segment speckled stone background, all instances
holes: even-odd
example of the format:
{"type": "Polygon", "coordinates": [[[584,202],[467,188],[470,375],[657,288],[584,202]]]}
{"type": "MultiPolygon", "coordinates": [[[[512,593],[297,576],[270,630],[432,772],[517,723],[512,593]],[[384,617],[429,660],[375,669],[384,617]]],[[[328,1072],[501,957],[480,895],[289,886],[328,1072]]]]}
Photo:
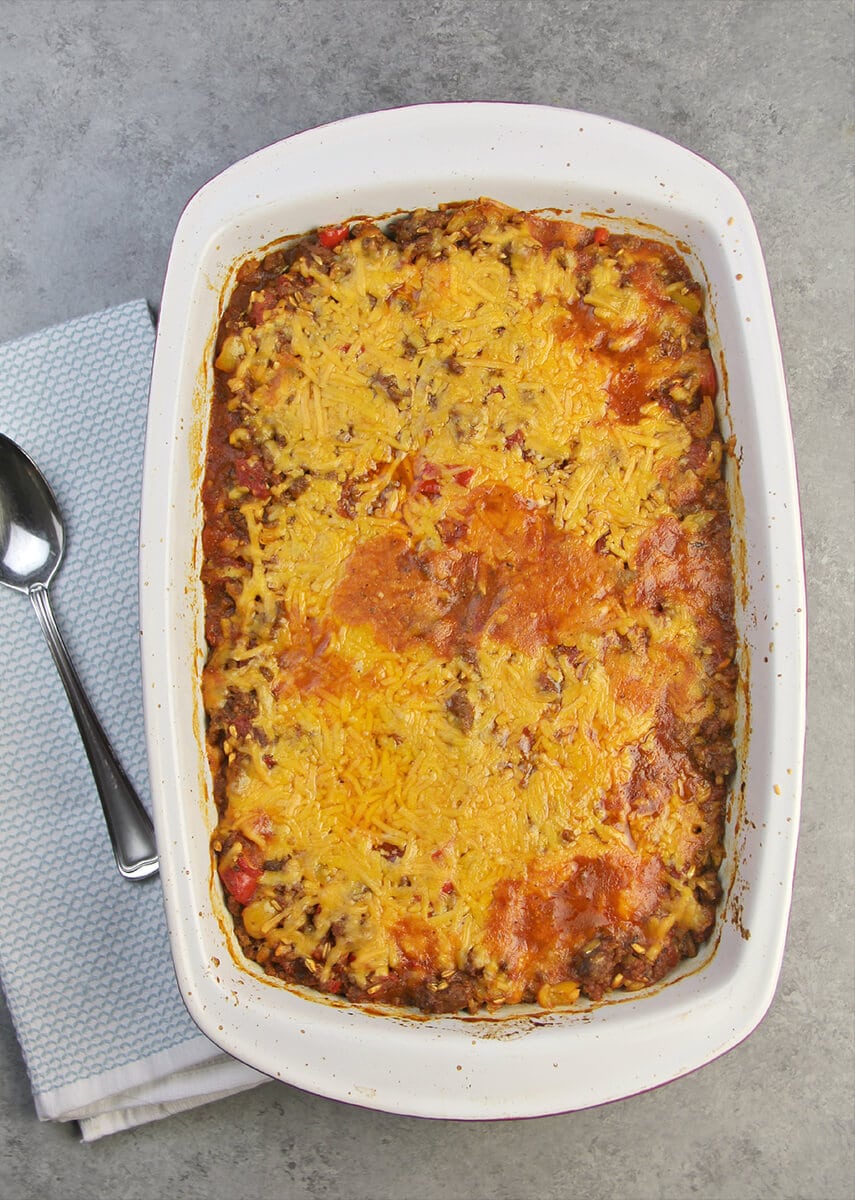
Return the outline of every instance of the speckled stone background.
{"type": "MultiPolygon", "coordinates": [[[[494,99],[556,104],[604,114],[660,131],[712,160],[737,180],[753,212],[767,258],[787,371],[801,482],[810,600],[810,697],[802,834],[787,952],[778,993],[767,1019],[745,1043],[705,1069],[656,1091],[584,1113],[502,1124],[430,1122],[371,1113],[274,1085],[85,1148],[70,1129],[37,1124],[9,1016],[0,1015],[0,1190],[10,1198],[238,1199],[269,1191],[282,1198],[493,1200],[634,1197],[849,1199],[853,1180],[853,569],[853,64],[855,13],[850,0],[511,0],[215,1],[0,0],[0,340],[138,296],[157,303],[172,233],[183,205],[196,188],[232,161],[297,130],[362,111],[431,100],[494,99]]],[[[21,870],[36,869],[22,830],[21,870]]]]}

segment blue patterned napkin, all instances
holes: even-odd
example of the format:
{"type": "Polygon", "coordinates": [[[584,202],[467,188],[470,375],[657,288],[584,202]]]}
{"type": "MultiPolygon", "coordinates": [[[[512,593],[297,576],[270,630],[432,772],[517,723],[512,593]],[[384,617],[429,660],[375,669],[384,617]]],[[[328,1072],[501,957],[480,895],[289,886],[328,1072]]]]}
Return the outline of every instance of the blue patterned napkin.
{"type": "MultiPolygon", "coordinates": [[[[173,973],[159,881],[127,882],[118,875],[95,788],[75,724],[31,605],[25,597],[0,587],[0,904],[0,976],[28,1069],[37,1111],[42,1119],[79,1120],[86,1141],[255,1085],[265,1077],[224,1055],[198,1031],[182,1004],[173,973]]],[[[51,590],[58,623],[84,685],[131,780],[148,804],[138,640],[137,563],[139,504],[147,397],[154,337],[149,309],[142,299],[0,346],[0,431],[17,441],[45,472],[64,513],[68,530],[67,556],[51,590]]]]}

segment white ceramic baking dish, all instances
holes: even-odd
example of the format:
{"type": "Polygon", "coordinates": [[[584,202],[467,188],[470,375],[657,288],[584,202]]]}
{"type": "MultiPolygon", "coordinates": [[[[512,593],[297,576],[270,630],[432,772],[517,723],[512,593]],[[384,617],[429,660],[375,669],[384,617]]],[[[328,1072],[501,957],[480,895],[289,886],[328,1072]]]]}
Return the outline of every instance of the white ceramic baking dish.
{"type": "Polygon", "coordinates": [[[209,1038],[257,1069],[313,1092],[385,1110],[435,1117],[478,1118],[533,1116],[582,1108],[662,1084],[712,1060],[748,1035],[764,1016],[774,994],[784,946],[797,838],[804,726],[805,656],[804,581],[796,478],[783,371],[765,268],[750,212],[735,185],[707,161],[656,135],[604,118],[561,109],[499,104],[447,104],[377,112],[298,134],[233,165],[193,196],[177,227],[165,282],[151,389],[141,533],[141,618],[148,748],[167,917],[178,981],[190,1013],[209,1038]],[[483,195],[523,208],[551,208],[621,230],[647,222],[681,247],[708,290],[714,348],[723,362],[722,420],[735,442],[729,482],[737,514],[741,658],[749,686],[742,718],[740,768],[730,814],[725,900],[719,935],[705,953],[651,992],[569,1013],[520,1011],[491,1018],[411,1018],[373,1013],[312,998],[269,980],[240,958],[213,879],[209,840],[215,819],[203,751],[203,718],[198,683],[202,661],[199,481],[203,458],[211,343],[234,262],[283,236],[360,214],[372,215],[483,195]]]}

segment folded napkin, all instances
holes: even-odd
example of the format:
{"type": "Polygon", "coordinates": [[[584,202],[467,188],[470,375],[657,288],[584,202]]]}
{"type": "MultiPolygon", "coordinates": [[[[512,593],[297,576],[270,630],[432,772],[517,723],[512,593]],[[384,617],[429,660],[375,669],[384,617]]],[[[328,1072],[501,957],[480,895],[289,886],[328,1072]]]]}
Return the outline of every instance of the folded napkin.
{"type": "MultiPolygon", "coordinates": [[[[129,883],[118,875],[97,794],[72,714],[31,606],[24,597],[0,587],[0,839],[5,850],[0,855],[0,976],[31,1080],[36,1109],[41,1120],[78,1121],[86,1141],[253,1087],[266,1078],[223,1054],[199,1032],[183,1006],[172,969],[159,879],[129,883]]],[[[154,336],[149,308],[142,299],[0,346],[0,430],[19,443],[44,471],[64,512],[68,533],[66,558],[51,590],[58,623],[87,692],[126,771],[146,803],[148,798],[138,644],[137,543],[146,404],[154,336]]]]}

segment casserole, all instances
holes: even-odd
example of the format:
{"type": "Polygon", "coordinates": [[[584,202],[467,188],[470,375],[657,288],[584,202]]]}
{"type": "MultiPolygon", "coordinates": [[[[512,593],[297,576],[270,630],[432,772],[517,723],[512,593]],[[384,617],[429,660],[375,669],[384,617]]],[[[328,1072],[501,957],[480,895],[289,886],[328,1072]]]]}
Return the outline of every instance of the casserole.
{"type": "Polygon", "coordinates": [[[535,1001],[547,1009],[655,983],[708,939],[715,923],[736,706],[734,598],[724,444],[715,426],[716,373],[708,346],[700,289],[675,251],[661,242],[514,210],[485,198],[386,221],[331,227],[243,263],[220,325],[202,494],[206,661],[203,673],[207,749],[219,819],[212,846],[241,947],[266,973],[350,1000],[449,1012],[535,1001]]]}
{"type": "Polygon", "coordinates": [[[194,1019],[212,1040],[264,1072],[328,1096],[415,1115],[479,1118],[540,1115],[598,1104],[674,1078],[724,1052],[755,1028],[771,1001],[781,962],[796,845],[804,720],[804,590],[795,473],[781,362],[765,271],[751,216],[735,186],[708,163],[654,135],[600,118],[555,109],[477,104],[425,106],[356,118],[280,142],[222,173],[192,199],[179,223],[167,271],[151,388],[141,535],[141,605],[147,736],[167,917],[179,986],[194,1019]],[[200,485],[213,343],[224,289],[234,262],[289,233],[366,214],[413,208],[480,195],[523,208],[553,208],[579,221],[589,216],[614,231],[650,226],[684,253],[695,276],[707,282],[711,339],[726,385],[720,420],[733,441],[730,500],[737,515],[737,616],[743,673],[749,680],[740,721],[740,765],[730,807],[724,872],[727,892],[717,940],[665,985],[614,1003],[546,1014],[517,1008],[509,1018],[437,1016],[419,1020],[315,1000],[273,984],[240,960],[213,885],[209,838],[215,821],[203,753],[203,720],[198,683],[204,649],[199,578],[200,485]]]}

